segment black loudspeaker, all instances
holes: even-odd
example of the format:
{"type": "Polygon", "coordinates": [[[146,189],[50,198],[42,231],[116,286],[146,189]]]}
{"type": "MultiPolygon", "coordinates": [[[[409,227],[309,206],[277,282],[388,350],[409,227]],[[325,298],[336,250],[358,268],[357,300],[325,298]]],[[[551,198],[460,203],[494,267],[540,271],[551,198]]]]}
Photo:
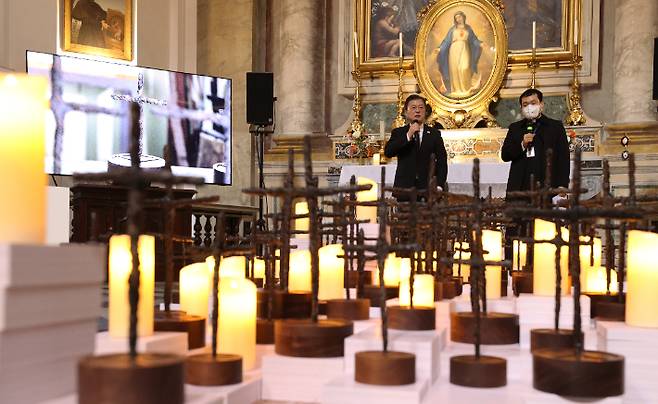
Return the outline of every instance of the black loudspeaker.
{"type": "Polygon", "coordinates": [[[654,54],[653,65],[653,98],[654,100],[658,100],[658,38],[654,38],[654,51],[653,56],[654,54]]]}
{"type": "Polygon", "coordinates": [[[273,125],[273,105],[274,101],[273,90],[273,73],[269,72],[259,73],[261,72],[247,72],[246,80],[247,82],[246,88],[247,97],[246,101],[247,119],[247,123],[255,125],[273,125]]]}

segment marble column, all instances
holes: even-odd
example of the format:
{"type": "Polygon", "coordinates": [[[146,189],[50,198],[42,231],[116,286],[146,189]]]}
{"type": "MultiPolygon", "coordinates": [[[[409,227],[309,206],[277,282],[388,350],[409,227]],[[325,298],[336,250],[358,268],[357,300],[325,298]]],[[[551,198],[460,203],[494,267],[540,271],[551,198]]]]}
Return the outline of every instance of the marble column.
{"type": "Polygon", "coordinates": [[[656,110],[656,102],[652,100],[652,89],[653,43],[654,37],[658,36],[658,0],[616,0],[615,20],[614,67],[614,84],[613,89],[614,117],[615,123],[629,123],[650,122],[658,120],[656,110]]]}
{"type": "Polygon", "coordinates": [[[313,133],[325,133],[325,127],[325,27],[325,0],[277,0],[279,24],[277,47],[278,52],[275,56],[275,77],[276,95],[278,99],[276,107],[277,143],[285,143],[289,140],[313,133]]]}

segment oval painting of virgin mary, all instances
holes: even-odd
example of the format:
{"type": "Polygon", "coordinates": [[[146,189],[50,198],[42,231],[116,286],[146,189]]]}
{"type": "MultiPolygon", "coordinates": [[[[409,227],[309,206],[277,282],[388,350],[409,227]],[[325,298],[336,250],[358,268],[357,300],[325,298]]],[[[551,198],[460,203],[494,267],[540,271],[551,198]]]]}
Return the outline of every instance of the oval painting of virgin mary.
{"type": "Polygon", "coordinates": [[[486,14],[479,8],[466,4],[457,4],[444,10],[436,19],[429,31],[424,54],[427,72],[432,83],[441,95],[453,99],[463,99],[468,98],[479,92],[487,82],[492,73],[496,58],[496,53],[494,29],[486,14]]]}

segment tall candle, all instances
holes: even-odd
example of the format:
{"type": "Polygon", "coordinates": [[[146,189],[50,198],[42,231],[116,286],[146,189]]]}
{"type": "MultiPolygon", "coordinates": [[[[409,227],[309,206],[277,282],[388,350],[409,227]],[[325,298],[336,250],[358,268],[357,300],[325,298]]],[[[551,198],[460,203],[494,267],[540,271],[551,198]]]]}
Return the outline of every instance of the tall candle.
{"type": "MultiPolygon", "coordinates": [[[[309,217],[306,218],[299,218],[294,220],[295,226],[295,230],[300,231],[309,232],[309,217]]],[[[308,203],[305,201],[300,201],[295,203],[294,207],[295,215],[306,215],[309,213],[308,208],[308,203]]],[[[301,234],[295,234],[294,238],[308,238],[308,233],[303,233],[301,234]]]]}
{"type": "Polygon", "coordinates": [[[532,48],[535,49],[536,49],[536,21],[533,21],[532,24],[532,48]]]}
{"type": "Polygon", "coordinates": [[[403,36],[402,32],[399,32],[399,58],[402,59],[403,57],[403,36]]]}
{"type": "MultiPolygon", "coordinates": [[[[606,268],[600,266],[598,267],[592,267],[588,269],[587,282],[582,289],[583,292],[596,293],[607,293],[607,279],[606,268]]],[[[611,270],[610,275],[610,292],[615,293],[618,291],[618,286],[616,272],[617,271],[611,270]]]]}
{"type": "MultiPolygon", "coordinates": [[[[464,281],[468,281],[470,274],[470,265],[465,263],[457,263],[453,263],[453,276],[459,276],[460,272],[464,281]]],[[[461,259],[466,260],[470,259],[470,252],[466,251],[460,251],[462,249],[468,249],[470,245],[466,242],[455,242],[455,252],[453,256],[454,259],[460,259],[460,252],[461,252],[461,259]]]]}
{"type": "Polygon", "coordinates": [[[578,36],[579,32],[578,19],[575,19],[574,30],[574,45],[578,45],[578,41],[579,37],[578,36]]]}
{"type": "Polygon", "coordinates": [[[358,44],[358,40],[357,33],[355,32],[353,32],[354,50],[354,67],[356,68],[358,65],[359,53],[358,44]]]}
{"type": "Polygon", "coordinates": [[[636,230],[628,231],[626,299],[625,320],[627,324],[633,326],[658,328],[658,248],[658,234],[636,230]]]}
{"type": "MultiPolygon", "coordinates": [[[[369,190],[357,192],[357,201],[362,202],[370,202],[378,200],[378,184],[374,181],[370,179],[362,177],[357,177],[357,185],[365,185],[369,184],[373,187],[369,190]]],[[[370,223],[377,223],[377,206],[356,206],[356,217],[360,220],[370,220],[370,223]]]]}
{"type": "MultiPolygon", "coordinates": [[[[219,272],[219,276],[223,278],[226,277],[233,277],[244,278],[247,265],[247,260],[245,256],[232,256],[228,257],[222,257],[220,263],[219,272]]],[[[214,270],[215,261],[214,256],[210,256],[206,258],[206,262],[209,272],[212,274],[214,270]]]]}
{"type": "Polygon", "coordinates": [[[18,74],[0,74],[0,188],[4,193],[0,201],[0,242],[42,244],[45,240],[45,208],[46,176],[44,172],[45,140],[45,123],[47,104],[47,84],[45,79],[18,74]]]}
{"type": "MultiPolygon", "coordinates": [[[[549,243],[538,243],[533,245],[534,250],[533,265],[533,294],[544,296],[555,296],[556,277],[555,258],[556,246],[549,243]]],[[[556,235],[554,223],[535,218],[534,227],[534,240],[546,240],[553,239],[556,235]]],[[[566,295],[569,293],[568,269],[566,264],[568,255],[568,247],[562,247],[561,252],[560,273],[561,271],[561,294],[566,295]]],[[[568,231],[562,230],[562,237],[566,240],[568,237],[568,231]]]]}
{"type": "MultiPolygon", "coordinates": [[[[410,261],[408,258],[404,259],[398,257],[393,253],[389,253],[385,260],[384,271],[384,282],[385,286],[399,287],[401,277],[406,277],[407,280],[410,275],[410,261]]],[[[373,285],[379,285],[379,267],[373,272],[373,285]]]]}
{"type": "MultiPolygon", "coordinates": [[[[502,234],[500,231],[488,230],[482,230],[482,244],[485,251],[483,256],[485,260],[494,261],[498,261],[502,260],[502,234]]],[[[501,297],[501,289],[502,267],[499,265],[487,265],[485,270],[486,284],[486,293],[487,297],[492,299],[501,297]]]]}
{"type": "Polygon", "coordinates": [[[339,299],[344,298],[344,259],[337,257],[344,255],[343,244],[330,244],[320,248],[318,253],[319,257],[319,284],[318,299],[322,300],[339,299]]]}
{"type": "Polygon", "coordinates": [[[208,270],[206,263],[194,263],[181,268],[179,275],[179,284],[180,310],[185,311],[187,314],[200,316],[208,319],[209,298],[211,291],[212,278],[208,270]]]}
{"type": "MultiPolygon", "coordinates": [[[[434,307],[434,276],[429,274],[414,274],[414,292],[413,299],[414,307],[434,307]]],[[[399,306],[410,306],[409,278],[401,279],[399,290],[399,306]]]]}
{"type": "Polygon", "coordinates": [[[250,280],[242,278],[227,278],[220,280],[218,294],[218,330],[217,334],[218,352],[230,354],[237,354],[242,356],[244,370],[254,369],[256,354],[256,310],[257,292],[255,284],[250,280]]]}
{"type": "MultiPolygon", "coordinates": [[[[130,319],[129,290],[129,277],[132,270],[132,259],[129,235],[113,235],[109,242],[109,306],[108,311],[109,321],[108,326],[111,337],[129,337],[130,319]]],[[[154,252],[155,240],[153,236],[147,235],[140,235],[138,239],[139,276],[139,298],[137,310],[138,321],[137,326],[137,335],[141,337],[152,335],[154,328],[154,271],[155,263],[154,252]]]]}
{"type": "MultiPolygon", "coordinates": [[[[588,277],[592,268],[597,268],[601,266],[602,247],[602,243],[601,239],[595,237],[593,243],[593,263],[591,266],[592,250],[592,246],[588,245],[580,245],[579,250],[580,272],[580,276],[581,288],[588,286],[588,277]]],[[[588,236],[581,236],[580,238],[581,242],[588,242],[591,238],[588,236]]]]}
{"type": "Polygon", "coordinates": [[[290,253],[288,284],[288,288],[290,291],[301,292],[311,292],[311,256],[309,250],[298,250],[290,253]]]}

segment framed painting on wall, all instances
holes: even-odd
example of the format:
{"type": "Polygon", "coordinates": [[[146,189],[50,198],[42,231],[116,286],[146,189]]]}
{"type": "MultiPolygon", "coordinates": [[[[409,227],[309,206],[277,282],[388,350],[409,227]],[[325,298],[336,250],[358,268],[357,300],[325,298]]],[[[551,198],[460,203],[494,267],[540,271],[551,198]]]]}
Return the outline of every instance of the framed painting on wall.
{"type": "Polygon", "coordinates": [[[133,60],[132,49],[133,27],[132,21],[133,9],[133,0],[64,0],[62,44],[62,51],[73,52],[126,60],[133,60]]]}

